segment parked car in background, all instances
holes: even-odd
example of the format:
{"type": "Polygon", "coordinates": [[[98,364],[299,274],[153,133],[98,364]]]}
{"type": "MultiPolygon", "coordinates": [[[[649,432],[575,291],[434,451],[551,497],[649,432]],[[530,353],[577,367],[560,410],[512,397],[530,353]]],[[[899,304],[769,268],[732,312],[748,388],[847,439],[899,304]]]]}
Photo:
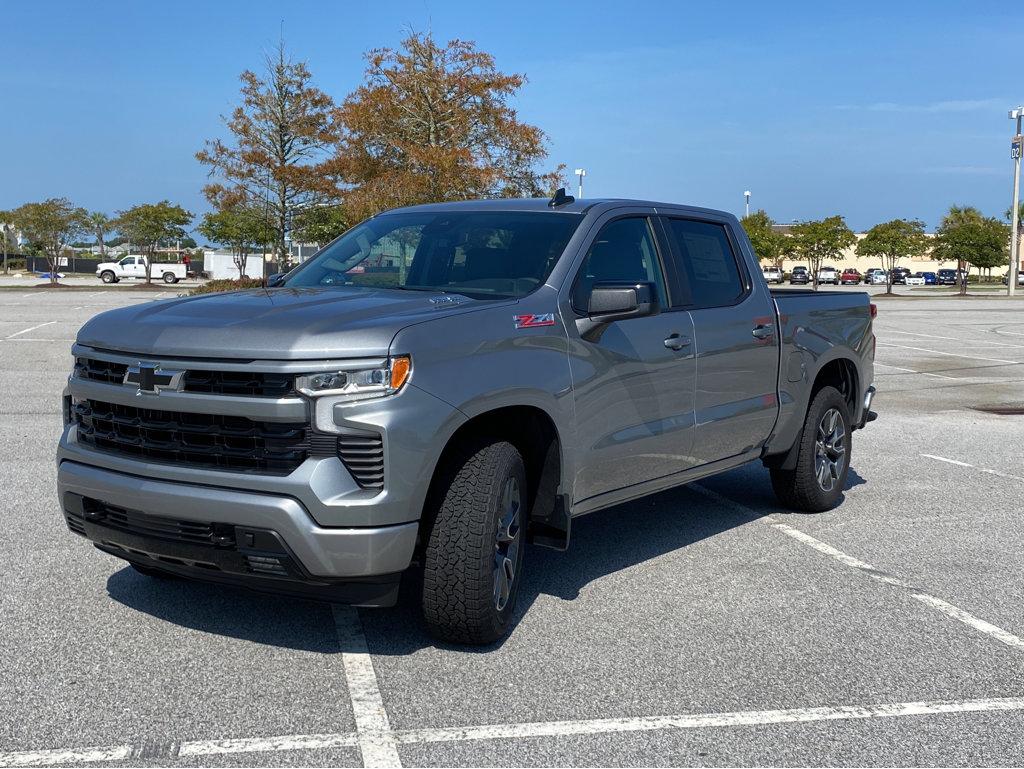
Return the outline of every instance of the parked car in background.
{"type": "Polygon", "coordinates": [[[791,285],[798,284],[806,284],[810,283],[810,274],[805,266],[795,266],[791,272],[789,281],[791,285]]]}
{"type": "Polygon", "coordinates": [[[923,273],[917,272],[905,277],[904,281],[907,286],[921,286],[925,285],[925,279],[923,273]]]}
{"type": "MultiPolygon", "coordinates": [[[[1017,277],[1017,286],[1024,286],[1024,272],[1019,271],[1017,277]]],[[[1004,285],[1008,285],[1009,281],[1009,272],[1008,272],[1002,276],[1001,281],[1004,285]]]]}
{"type": "Polygon", "coordinates": [[[908,268],[896,267],[891,272],[891,281],[893,285],[901,284],[905,286],[907,277],[912,273],[908,268]]]}
{"type": "Polygon", "coordinates": [[[953,269],[940,269],[937,273],[937,284],[942,285],[956,285],[958,282],[957,270],[953,269]]]}
{"type": "Polygon", "coordinates": [[[782,270],[776,266],[765,266],[762,270],[764,278],[767,283],[773,283],[782,284],[784,281],[782,270]]]}
{"type": "Polygon", "coordinates": [[[921,273],[925,280],[925,285],[935,285],[937,282],[937,278],[936,273],[928,271],[921,273]]]}
{"type": "Polygon", "coordinates": [[[865,275],[865,282],[871,285],[881,285],[886,284],[887,278],[887,274],[885,270],[880,268],[870,268],[865,275]]]}
{"type": "Polygon", "coordinates": [[[829,266],[824,266],[819,269],[818,274],[818,284],[828,284],[839,285],[839,280],[840,276],[838,271],[835,267],[829,266]]]}
{"type": "Polygon", "coordinates": [[[842,273],[840,277],[840,283],[843,285],[859,285],[862,280],[862,276],[860,272],[853,268],[847,268],[842,273]]]}
{"type": "MultiPolygon", "coordinates": [[[[145,279],[147,258],[141,255],[129,255],[116,262],[108,262],[100,263],[96,268],[96,275],[105,283],[109,284],[118,282],[123,279],[145,279]]],[[[186,264],[176,263],[161,264],[155,263],[151,265],[150,277],[154,280],[158,279],[169,284],[173,284],[188,277],[186,264]]]]}

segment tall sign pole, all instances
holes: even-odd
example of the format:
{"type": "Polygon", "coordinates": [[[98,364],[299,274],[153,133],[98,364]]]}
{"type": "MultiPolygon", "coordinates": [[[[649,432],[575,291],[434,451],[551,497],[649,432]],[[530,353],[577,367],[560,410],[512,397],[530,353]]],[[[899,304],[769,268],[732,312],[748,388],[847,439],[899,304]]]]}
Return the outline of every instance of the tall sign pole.
{"type": "Polygon", "coordinates": [[[1007,281],[1008,296],[1014,296],[1017,285],[1019,265],[1020,224],[1019,211],[1019,187],[1022,149],[1024,151],[1024,135],[1022,135],[1022,118],[1024,118],[1024,107],[1019,107],[1009,112],[1009,117],[1016,120],[1016,131],[1011,143],[1011,155],[1014,162],[1014,172],[1011,217],[1011,229],[1010,262],[1007,281]]]}
{"type": "Polygon", "coordinates": [[[578,197],[581,201],[583,198],[583,180],[587,173],[585,169],[581,168],[577,168],[575,171],[575,175],[577,175],[579,179],[578,188],[578,197]]]}

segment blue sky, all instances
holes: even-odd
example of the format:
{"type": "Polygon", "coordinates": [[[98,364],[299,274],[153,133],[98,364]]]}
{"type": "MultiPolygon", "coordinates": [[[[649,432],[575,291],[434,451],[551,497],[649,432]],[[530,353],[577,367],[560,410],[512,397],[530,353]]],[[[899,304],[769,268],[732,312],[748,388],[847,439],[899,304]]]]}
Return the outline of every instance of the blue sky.
{"type": "Polygon", "coordinates": [[[742,211],[744,189],[779,222],[842,213],[856,230],[895,217],[920,217],[931,229],[950,203],[968,203],[999,216],[1008,206],[1012,183],[1007,108],[1024,101],[1019,65],[1024,15],[1014,3],[729,3],[519,2],[512,4],[418,0],[407,2],[44,2],[6,4],[0,53],[0,91],[5,107],[0,123],[0,209],[61,194],[93,210],[114,211],[137,203],[168,198],[200,213],[207,208],[200,191],[206,172],[192,157],[207,138],[226,135],[219,118],[237,102],[239,71],[257,67],[282,28],[294,56],[308,61],[317,85],[340,100],[362,80],[364,50],[397,44],[405,28],[431,29],[438,38],[468,38],[495,55],[501,70],[524,73],[530,80],[515,102],[522,118],[546,130],[553,163],[588,168],[586,195],[651,198],[742,211]]]}

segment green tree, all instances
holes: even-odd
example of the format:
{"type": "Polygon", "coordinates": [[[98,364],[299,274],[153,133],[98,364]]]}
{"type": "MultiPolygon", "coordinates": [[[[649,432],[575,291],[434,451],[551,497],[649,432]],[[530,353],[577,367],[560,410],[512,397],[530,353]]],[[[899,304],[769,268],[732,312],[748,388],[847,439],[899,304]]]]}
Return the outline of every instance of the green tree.
{"type": "Polygon", "coordinates": [[[154,204],[141,204],[124,211],[119,211],[113,225],[130,242],[140,247],[146,256],[146,283],[151,284],[151,269],[155,251],[161,241],[172,240],[186,236],[186,227],[193,221],[193,214],[182,207],[165,200],[154,204]]]}
{"type": "MultiPolygon", "coordinates": [[[[1006,260],[1009,237],[1009,228],[996,218],[984,216],[977,208],[966,206],[952,206],[937,228],[933,256],[940,262],[955,261],[961,274],[965,274],[971,265],[982,269],[986,266],[994,266],[1006,260]]],[[[960,294],[965,296],[967,287],[966,281],[961,279],[960,294]]]]}
{"type": "Polygon", "coordinates": [[[87,224],[88,228],[95,237],[96,241],[100,248],[101,259],[105,258],[105,241],[106,235],[110,233],[112,229],[112,219],[104,213],[100,212],[90,212],[87,217],[87,224]]]}
{"type": "Polygon", "coordinates": [[[521,122],[510,102],[526,82],[525,76],[498,71],[493,56],[477,49],[471,41],[453,40],[442,46],[431,35],[413,32],[402,41],[400,50],[380,49],[368,52],[364,84],[347,97],[336,116],[342,130],[332,168],[346,187],[344,202],[353,222],[388,208],[419,203],[490,197],[519,197],[551,194],[561,181],[563,166],[545,174],[536,168],[546,158],[545,135],[540,128],[521,122]]]}
{"type": "Polygon", "coordinates": [[[340,192],[325,165],[329,147],[337,138],[333,117],[335,105],[330,97],[311,84],[312,77],[305,63],[290,60],[282,42],[274,56],[266,58],[264,77],[247,70],[240,75],[242,103],[224,121],[233,138],[231,144],[213,139],[195,156],[219,180],[204,187],[205,196],[218,209],[255,205],[256,200],[267,208],[275,228],[274,249],[280,270],[290,256],[286,250],[286,238],[295,215],[305,207],[336,199],[340,192]]]}
{"type": "Polygon", "coordinates": [[[887,274],[887,294],[892,294],[892,272],[900,260],[925,253],[930,245],[924,233],[924,223],[919,220],[909,220],[897,219],[875,225],[857,245],[856,256],[880,257],[887,274]]]}
{"type": "Polygon", "coordinates": [[[293,224],[293,234],[296,240],[305,243],[314,243],[323,246],[330,242],[350,228],[348,216],[344,208],[339,205],[313,206],[305,209],[298,214],[293,224]]]}
{"type": "Polygon", "coordinates": [[[232,251],[233,259],[241,280],[246,277],[246,267],[249,256],[257,249],[272,244],[277,236],[273,225],[262,211],[248,207],[237,206],[205,214],[202,221],[198,227],[198,231],[213,242],[229,246],[232,251]]]}
{"type": "Polygon", "coordinates": [[[12,223],[19,230],[31,249],[45,256],[48,262],[51,284],[57,285],[57,271],[65,244],[72,242],[85,231],[87,211],[75,206],[67,198],[52,198],[43,202],[24,204],[12,213],[12,223]]]}
{"type": "Polygon", "coordinates": [[[814,290],[818,288],[818,273],[823,261],[837,258],[843,250],[856,243],[856,237],[847,225],[844,218],[838,214],[821,220],[807,221],[793,225],[792,230],[793,245],[796,253],[808,262],[808,268],[810,272],[814,290]]]}
{"type": "Polygon", "coordinates": [[[778,267],[784,255],[784,249],[786,236],[774,229],[775,223],[763,209],[757,211],[741,218],[741,223],[750,240],[758,259],[778,267]]]}

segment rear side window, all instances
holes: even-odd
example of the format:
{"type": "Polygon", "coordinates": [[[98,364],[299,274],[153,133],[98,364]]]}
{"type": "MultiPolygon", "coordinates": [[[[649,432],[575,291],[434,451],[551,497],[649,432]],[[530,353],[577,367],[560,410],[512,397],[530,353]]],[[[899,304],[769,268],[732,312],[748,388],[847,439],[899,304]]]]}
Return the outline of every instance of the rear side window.
{"type": "Polygon", "coordinates": [[[719,224],[670,217],[666,222],[670,236],[674,239],[681,263],[679,268],[689,288],[694,307],[726,306],[735,303],[745,293],[745,285],[724,226],[719,224]]]}

